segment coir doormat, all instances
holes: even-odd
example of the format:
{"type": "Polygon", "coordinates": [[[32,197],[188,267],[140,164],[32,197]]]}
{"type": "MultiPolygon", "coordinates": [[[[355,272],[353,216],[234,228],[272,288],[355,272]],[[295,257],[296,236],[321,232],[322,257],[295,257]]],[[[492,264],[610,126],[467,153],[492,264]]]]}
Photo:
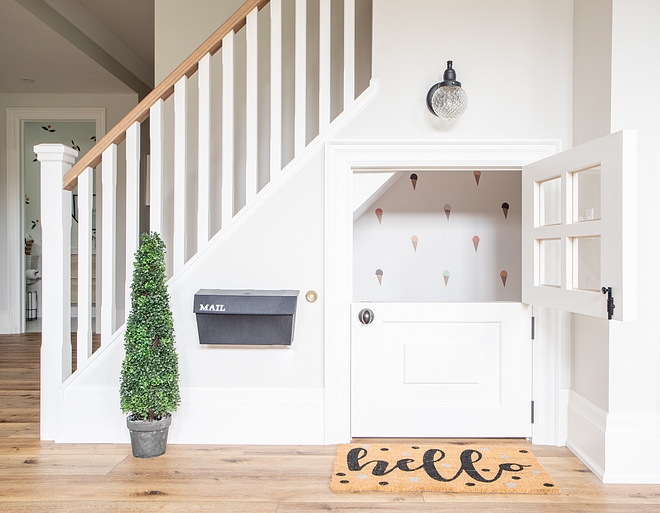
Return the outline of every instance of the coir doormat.
{"type": "Polygon", "coordinates": [[[382,444],[347,444],[338,446],[330,487],[334,491],[388,491],[392,492],[431,491],[489,493],[560,494],[559,489],[533,455],[525,447],[504,445],[496,446],[438,444],[434,445],[382,444]]]}

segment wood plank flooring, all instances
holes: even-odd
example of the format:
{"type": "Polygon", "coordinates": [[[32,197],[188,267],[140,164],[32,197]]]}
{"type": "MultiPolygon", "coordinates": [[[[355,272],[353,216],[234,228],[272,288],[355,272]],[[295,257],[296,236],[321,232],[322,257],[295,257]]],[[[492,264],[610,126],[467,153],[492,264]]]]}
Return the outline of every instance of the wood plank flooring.
{"type": "MultiPolygon", "coordinates": [[[[0,512],[205,512],[286,513],[366,512],[465,513],[592,512],[617,513],[660,512],[660,485],[604,485],[566,448],[534,446],[520,440],[497,440],[501,443],[527,444],[561,489],[561,495],[534,496],[424,493],[334,493],[329,490],[329,479],[335,453],[335,446],[235,446],[169,445],[165,456],[150,460],[133,459],[128,445],[57,444],[39,441],[39,333],[16,336],[0,336],[0,512]]],[[[472,440],[453,440],[452,443],[468,443],[472,440]]]]}

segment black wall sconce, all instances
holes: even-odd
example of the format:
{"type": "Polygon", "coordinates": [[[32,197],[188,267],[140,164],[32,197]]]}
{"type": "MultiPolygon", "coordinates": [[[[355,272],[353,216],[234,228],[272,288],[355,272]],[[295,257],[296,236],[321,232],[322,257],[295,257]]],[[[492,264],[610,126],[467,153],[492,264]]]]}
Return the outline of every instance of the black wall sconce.
{"type": "Polygon", "coordinates": [[[429,111],[436,116],[451,120],[458,118],[464,113],[467,107],[468,100],[467,95],[461,86],[461,83],[456,80],[456,73],[452,66],[453,62],[447,60],[447,68],[444,73],[443,77],[443,81],[436,84],[428,91],[426,101],[429,111]]]}

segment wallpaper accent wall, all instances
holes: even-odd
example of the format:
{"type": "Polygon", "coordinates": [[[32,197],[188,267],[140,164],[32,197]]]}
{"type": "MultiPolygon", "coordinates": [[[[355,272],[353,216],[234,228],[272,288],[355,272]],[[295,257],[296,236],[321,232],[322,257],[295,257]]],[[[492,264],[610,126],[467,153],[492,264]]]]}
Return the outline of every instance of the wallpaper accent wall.
{"type": "Polygon", "coordinates": [[[371,208],[354,223],[354,301],[420,302],[437,301],[481,302],[486,301],[521,301],[521,175],[520,171],[418,171],[404,174],[371,208]]]}

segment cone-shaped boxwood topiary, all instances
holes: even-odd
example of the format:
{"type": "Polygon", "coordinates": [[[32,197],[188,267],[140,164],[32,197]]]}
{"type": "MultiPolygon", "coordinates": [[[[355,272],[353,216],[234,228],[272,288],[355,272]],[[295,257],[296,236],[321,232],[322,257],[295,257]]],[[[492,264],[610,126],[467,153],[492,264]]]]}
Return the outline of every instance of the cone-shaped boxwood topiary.
{"type": "Polygon", "coordinates": [[[178,359],[174,346],[173,322],[166,282],[164,253],[165,245],[156,233],[141,235],[141,246],[136,253],[131,290],[131,309],[127,322],[125,336],[125,357],[122,365],[120,391],[121,410],[125,413],[131,413],[131,420],[145,420],[151,422],[163,418],[170,412],[175,411],[180,401],[179,388],[178,359]]]}

